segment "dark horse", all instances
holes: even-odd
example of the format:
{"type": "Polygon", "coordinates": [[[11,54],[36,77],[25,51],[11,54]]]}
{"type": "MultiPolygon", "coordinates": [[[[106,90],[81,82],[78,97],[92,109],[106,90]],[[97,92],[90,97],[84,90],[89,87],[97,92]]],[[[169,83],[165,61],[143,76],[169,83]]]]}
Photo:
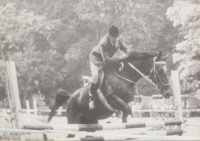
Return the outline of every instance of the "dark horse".
{"type": "MultiPolygon", "coordinates": [[[[165,68],[164,70],[166,57],[162,57],[162,52],[156,53],[139,52],[131,51],[126,61],[121,65],[116,65],[113,67],[104,67],[104,78],[102,84],[100,88],[108,103],[112,108],[116,110],[120,110],[123,112],[122,121],[127,123],[127,116],[132,113],[130,107],[127,103],[133,101],[134,97],[134,91],[133,89],[136,82],[143,77],[149,80],[157,86],[160,90],[164,98],[169,98],[171,95],[171,90],[168,78],[166,74],[165,68]],[[149,79],[146,77],[144,76],[149,76],[149,79]]],[[[89,108],[89,85],[77,90],[72,94],[62,89],[58,90],[56,98],[55,103],[51,110],[48,121],[50,121],[55,114],[57,109],[67,100],[68,100],[66,112],[69,125],[70,124],[94,124],[98,123],[98,120],[107,118],[115,112],[105,106],[98,96],[95,97],[95,109],[91,110],[89,108]]]]}

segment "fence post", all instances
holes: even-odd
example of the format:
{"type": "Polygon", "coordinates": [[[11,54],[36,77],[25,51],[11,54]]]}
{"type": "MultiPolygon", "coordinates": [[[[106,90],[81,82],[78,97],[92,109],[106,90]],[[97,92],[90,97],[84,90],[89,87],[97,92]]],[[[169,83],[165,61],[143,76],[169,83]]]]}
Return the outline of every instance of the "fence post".
{"type": "MultiPolygon", "coordinates": [[[[10,105],[11,112],[12,122],[13,128],[18,128],[18,129],[22,128],[21,113],[21,104],[20,100],[18,87],[17,76],[15,64],[13,61],[8,61],[7,63],[6,61],[7,75],[7,90],[8,90],[7,92],[10,105]]],[[[20,134],[19,136],[17,136],[15,137],[19,139],[20,134]]]]}
{"type": "Polygon", "coordinates": [[[37,98],[34,98],[33,102],[34,114],[34,121],[37,122],[38,109],[37,108],[37,98]]]}
{"type": "Polygon", "coordinates": [[[18,84],[17,80],[17,76],[16,72],[15,63],[13,61],[9,61],[5,64],[7,65],[7,69],[8,83],[9,95],[10,99],[9,99],[11,103],[12,108],[11,110],[11,114],[14,114],[15,126],[14,128],[21,128],[22,126],[22,125],[20,121],[20,116],[21,104],[19,96],[18,84]]]}
{"type": "Polygon", "coordinates": [[[26,100],[26,104],[27,112],[30,116],[31,111],[30,113],[30,104],[28,100],[26,100]]]}
{"type": "MultiPolygon", "coordinates": [[[[31,123],[31,113],[30,104],[28,100],[26,100],[26,110],[27,108],[26,113],[28,116],[24,116],[27,117],[28,117],[28,123],[31,123]]],[[[23,117],[23,118],[24,118],[25,117],[23,117]]]]}
{"type": "Polygon", "coordinates": [[[171,70],[171,78],[172,84],[173,96],[175,109],[174,113],[175,111],[175,118],[182,121],[183,123],[183,115],[182,110],[181,95],[180,84],[179,79],[178,72],[177,70],[173,70],[172,72],[171,70]]]}

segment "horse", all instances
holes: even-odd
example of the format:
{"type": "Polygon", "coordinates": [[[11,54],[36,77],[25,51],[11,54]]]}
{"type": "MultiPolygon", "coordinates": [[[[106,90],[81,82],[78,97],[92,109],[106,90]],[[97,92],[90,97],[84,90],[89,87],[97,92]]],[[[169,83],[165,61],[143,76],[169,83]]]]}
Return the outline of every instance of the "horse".
{"type": "Polygon", "coordinates": [[[94,99],[95,109],[89,109],[89,85],[82,87],[77,90],[72,94],[65,90],[59,89],[56,96],[55,103],[52,107],[49,115],[48,122],[50,122],[52,118],[55,114],[57,109],[67,100],[66,115],[68,120],[68,124],[97,124],[99,119],[104,119],[109,117],[116,111],[114,110],[119,110],[123,112],[122,121],[123,123],[127,122],[128,115],[132,114],[131,107],[127,104],[134,100],[134,87],[138,80],[144,77],[156,86],[157,86],[164,98],[168,99],[172,95],[169,80],[166,74],[165,63],[167,56],[162,57],[162,52],[157,53],[139,52],[133,51],[129,53],[129,54],[126,60],[112,67],[104,67],[104,78],[101,85],[99,89],[102,91],[104,99],[102,100],[100,96],[97,95],[94,99]],[[105,105],[105,101],[107,102],[105,105]]]}

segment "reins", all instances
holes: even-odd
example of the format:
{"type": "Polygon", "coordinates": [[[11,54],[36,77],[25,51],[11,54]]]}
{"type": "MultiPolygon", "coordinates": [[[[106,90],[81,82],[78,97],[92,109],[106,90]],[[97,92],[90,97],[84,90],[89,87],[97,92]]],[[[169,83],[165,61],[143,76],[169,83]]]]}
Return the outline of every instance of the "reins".
{"type": "MultiPolygon", "coordinates": [[[[136,71],[143,77],[147,80],[154,85],[156,85],[148,78],[146,77],[148,76],[146,76],[139,70],[133,65],[129,62],[127,62],[130,67],[136,71]]],[[[136,84],[137,83],[127,78],[121,76],[114,71],[115,74],[120,78],[132,83],[136,84]]],[[[154,62],[152,70],[153,70],[154,66],[155,66],[155,62],[154,62]]]]}
{"type": "Polygon", "coordinates": [[[131,80],[121,76],[122,75],[117,74],[114,70],[115,75],[116,75],[120,78],[125,80],[134,84],[135,84],[137,83],[131,80]]]}
{"type": "Polygon", "coordinates": [[[143,77],[147,80],[154,85],[155,85],[151,80],[140,71],[135,67],[135,66],[128,62],[129,66],[135,70],[143,77]]]}

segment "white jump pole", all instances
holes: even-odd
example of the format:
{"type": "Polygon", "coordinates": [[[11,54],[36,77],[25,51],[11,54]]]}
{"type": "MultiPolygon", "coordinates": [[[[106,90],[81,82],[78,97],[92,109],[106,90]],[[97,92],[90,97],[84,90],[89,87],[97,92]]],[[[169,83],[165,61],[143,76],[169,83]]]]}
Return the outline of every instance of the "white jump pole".
{"type": "Polygon", "coordinates": [[[183,123],[183,115],[182,110],[181,95],[180,84],[179,80],[178,71],[174,70],[172,71],[171,72],[171,77],[172,87],[173,93],[174,105],[175,109],[174,113],[175,111],[175,116],[176,120],[181,120],[183,123]]]}
{"type": "Polygon", "coordinates": [[[63,106],[59,107],[58,112],[57,110],[58,115],[62,115],[63,107],[61,107],[63,106]]]}
{"type": "MultiPolygon", "coordinates": [[[[198,137],[191,137],[183,136],[185,137],[175,136],[164,136],[146,135],[135,135],[125,134],[102,132],[82,132],[72,131],[54,130],[44,130],[46,131],[38,130],[34,130],[16,129],[10,129],[0,128],[0,132],[20,133],[24,133],[28,134],[32,133],[37,134],[49,133],[70,134],[72,134],[84,136],[95,136],[93,137],[103,136],[103,137],[105,136],[117,138],[126,138],[140,140],[173,140],[185,140],[189,141],[194,140],[200,140],[200,138],[198,137]]],[[[69,141],[66,137],[65,141],[69,141]]],[[[58,140],[57,138],[56,140],[58,140]]]]}

